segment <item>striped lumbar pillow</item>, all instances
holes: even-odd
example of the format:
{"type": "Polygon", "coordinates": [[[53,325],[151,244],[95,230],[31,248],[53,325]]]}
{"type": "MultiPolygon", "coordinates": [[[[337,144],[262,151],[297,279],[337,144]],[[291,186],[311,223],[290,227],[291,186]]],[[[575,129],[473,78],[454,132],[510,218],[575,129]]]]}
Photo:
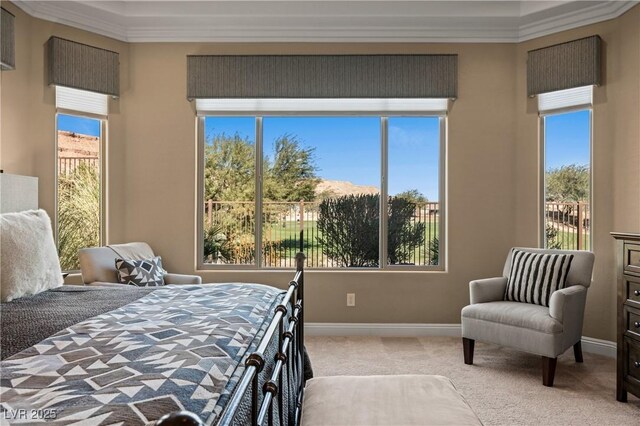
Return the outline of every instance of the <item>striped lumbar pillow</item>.
{"type": "Polygon", "coordinates": [[[552,254],[523,251],[514,249],[512,255],[511,266],[504,299],[508,301],[514,301],[549,306],[550,295],[556,290],[564,288],[569,269],[573,260],[573,254],[552,254]]]}

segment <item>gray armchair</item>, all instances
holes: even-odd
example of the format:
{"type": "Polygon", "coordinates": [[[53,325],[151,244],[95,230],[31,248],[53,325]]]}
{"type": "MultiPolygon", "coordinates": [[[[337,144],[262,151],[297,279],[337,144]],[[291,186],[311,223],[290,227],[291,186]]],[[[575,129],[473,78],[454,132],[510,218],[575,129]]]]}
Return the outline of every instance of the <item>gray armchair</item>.
{"type": "Polygon", "coordinates": [[[582,362],[581,338],[587,290],[591,282],[594,259],[593,253],[586,251],[571,251],[519,248],[524,251],[547,253],[573,254],[574,258],[567,276],[565,288],[554,292],[551,296],[548,307],[532,304],[503,300],[510,270],[513,249],[509,253],[501,277],[470,281],[470,304],[462,309],[461,316],[464,360],[465,364],[472,365],[475,340],[499,345],[542,356],[543,382],[544,386],[553,386],[557,357],[573,345],[576,362],[582,362]]]}
{"type": "MultiPolygon", "coordinates": [[[[100,247],[88,248],[79,250],[79,259],[82,275],[83,282],[87,285],[114,286],[122,286],[118,280],[115,265],[116,258],[120,258],[138,260],[154,258],[155,254],[149,245],[143,242],[134,242],[132,243],[113,245],[106,247],[100,247]]],[[[201,284],[202,280],[200,276],[190,275],[172,274],[168,273],[164,275],[164,280],[166,284],[201,284]]]]}

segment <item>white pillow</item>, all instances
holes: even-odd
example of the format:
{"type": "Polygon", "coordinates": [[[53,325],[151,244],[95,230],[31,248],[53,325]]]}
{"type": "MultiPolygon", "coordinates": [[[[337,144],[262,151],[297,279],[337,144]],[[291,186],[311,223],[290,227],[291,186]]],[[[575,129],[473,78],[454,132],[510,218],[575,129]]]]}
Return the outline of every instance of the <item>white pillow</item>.
{"type": "Polygon", "coordinates": [[[3,303],[27,295],[33,295],[49,289],[58,287],[63,284],[61,269],[53,236],[50,218],[44,210],[33,210],[23,212],[0,214],[0,298],[3,303]]]}

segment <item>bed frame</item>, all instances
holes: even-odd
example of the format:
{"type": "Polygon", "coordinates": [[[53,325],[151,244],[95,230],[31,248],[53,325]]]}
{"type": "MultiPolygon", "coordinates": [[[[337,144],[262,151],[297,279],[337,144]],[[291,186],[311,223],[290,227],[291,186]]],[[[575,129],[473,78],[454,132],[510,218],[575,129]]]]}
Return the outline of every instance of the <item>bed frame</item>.
{"type": "MultiPolygon", "coordinates": [[[[304,267],[305,255],[299,252],[296,256],[296,272],[281,303],[275,309],[275,313],[257,349],[246,358],[245,369],[231,397],[220,416],[217,426],[231,426],[246,394],[251,390],[251,426],[275,425],[298,425],[300,421],[305,384],[304,372],[305,368],[304,355],[304,317],[303,306],[304,284],[304,267]],[[291,393],[289,400],[295,402],[295,414],[291,416],[284,412],[283,390],[286,385],[291,393]],[[259,384],[259,375],[267,362],[275,362],[271,375],[264,383],[261,390],[259,384]],[[265,359],[265,351],[276,337],[278,350],[274,360],[265,359]],[[276,416],[276,403],[279,411],[276,416]]],[[[171,413],[157,421],[157,426],[194,425],[204,424],[195,414],[187,412],[171,413]]]]}

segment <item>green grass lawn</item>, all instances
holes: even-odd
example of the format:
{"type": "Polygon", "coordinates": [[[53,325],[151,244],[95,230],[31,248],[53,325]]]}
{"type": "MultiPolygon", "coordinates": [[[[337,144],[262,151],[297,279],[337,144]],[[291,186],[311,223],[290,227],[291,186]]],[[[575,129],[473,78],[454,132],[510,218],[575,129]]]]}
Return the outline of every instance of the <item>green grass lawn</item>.
{"type": "MultiPolygon", "coordinates": [[[[577,234],[574,232],[570,232],[558,230],[555,240],[561,244],[561,249],[566,250],[577,250],[577,234]]],[[[589,234],[587,233],[583,238],[581,250],[590,250],[590,243],[589,234]]]]}

